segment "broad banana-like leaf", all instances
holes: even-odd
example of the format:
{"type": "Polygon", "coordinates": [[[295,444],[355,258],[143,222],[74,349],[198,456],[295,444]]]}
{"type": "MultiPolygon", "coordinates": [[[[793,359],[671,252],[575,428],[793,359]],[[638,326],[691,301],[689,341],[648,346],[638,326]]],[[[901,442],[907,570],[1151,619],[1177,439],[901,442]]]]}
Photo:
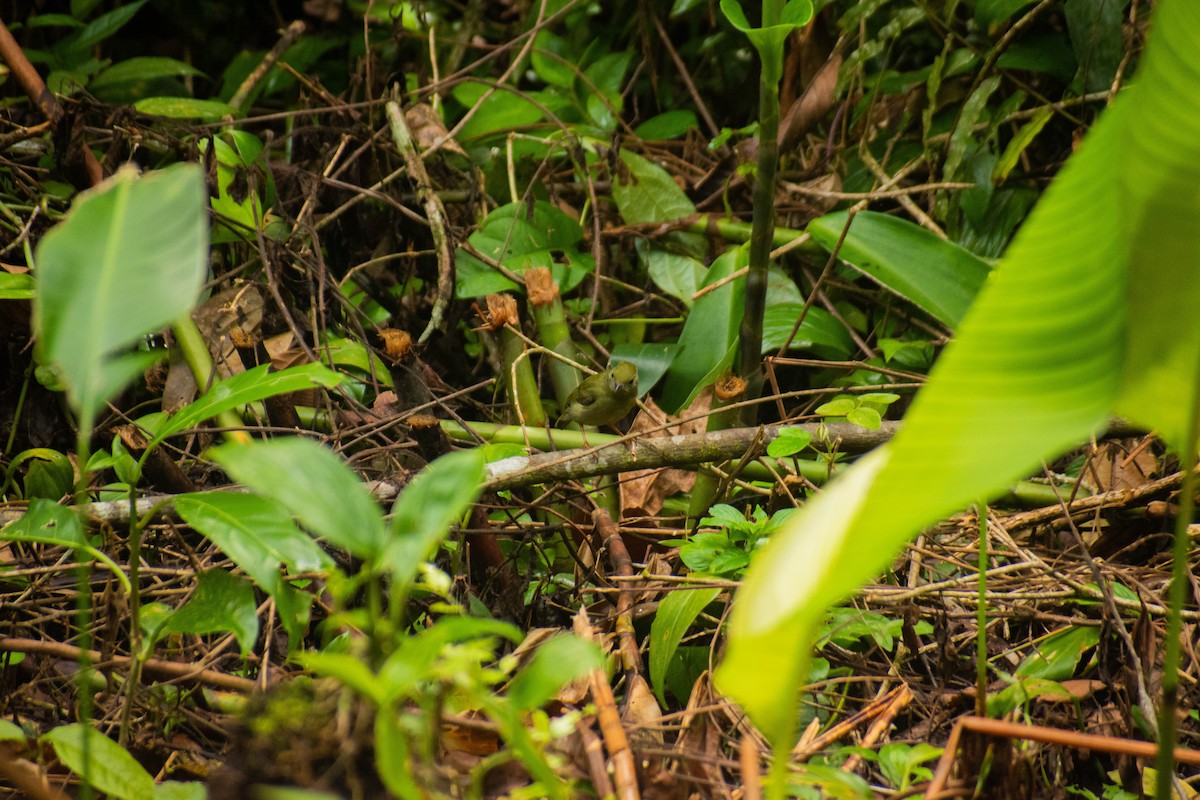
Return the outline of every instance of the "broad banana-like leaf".
{"type": "Polygon", "coordinates": [[[809,503],[756,559],[733,605],[726,658],[717,673],[718,686],[740,703],[779,749],[790,746],[796,706],[821,612],[882,572],[909,538],[938,519],[997,492],[1099,429],[1114,410],[1158,430],[1179,447],[1192,404],[1200,343],[1200,210],[1200,47],[1200,4],[1186,0],[1163,0],[1136,86],[1125,91],[1103,115],[1045,194],[992,274],[919,395],[895,441],[860,461],[809,503]]]}

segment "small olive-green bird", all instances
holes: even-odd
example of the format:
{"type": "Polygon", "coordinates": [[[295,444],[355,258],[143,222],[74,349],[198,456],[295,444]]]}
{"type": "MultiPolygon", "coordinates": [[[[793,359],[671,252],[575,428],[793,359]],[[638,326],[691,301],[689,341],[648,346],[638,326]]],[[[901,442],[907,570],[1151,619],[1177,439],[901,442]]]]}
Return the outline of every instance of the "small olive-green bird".
{"type": "Polygon", "coordinates": [[[619,361],[611,364],[602,372],[587,378],[568,396],[559,420],[560,425],[577,422],[583,425],[598,426],[614,423],[624,417],[634,406],[638,395],[638,374],[636,366],[630,362],[619,361]]]}

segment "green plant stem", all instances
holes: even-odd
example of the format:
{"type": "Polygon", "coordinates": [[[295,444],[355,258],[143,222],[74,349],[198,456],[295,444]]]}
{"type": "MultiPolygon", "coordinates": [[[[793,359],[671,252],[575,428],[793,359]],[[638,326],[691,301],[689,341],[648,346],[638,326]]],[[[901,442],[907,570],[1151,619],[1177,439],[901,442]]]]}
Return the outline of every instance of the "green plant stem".
{"type": "MultiPolygon", "coordinates": [[[[580,361],[579,351],[570,335],[570,329],[565,317],[565,311],[560,297],[556,290],[551,298],[547,298],[540,302],[536,302],[531,295],[530,304],[540,343],[548,349],[573,361],[580,361]]],[[[568,363],[555,358],[548,358],[543,361],[556,397],[561,409],[570,393],[581,383],[580,372],[568,363]]]]}
{"type": "Polygon", "coordinates": [[[504,372],[504,378],[508,384],[510,401],[518,422],[532,428],[540,428],[546,423],[546,417],[539,394],[536,379],[529,358],[525,356],[524,341],[513,331],[503,327],[498,334],[500,341],[504,372]]]}
{"type": "MultiPolygon", "coordinates": [[[[77,705],[77,721],[90,726],[93,713],[91,687],[89,682],[92,619],[90,585],[91,561],[85,558],[85,551],[81,548],[75,550],[77,595],[76,606],[76,619],[79,651],[76,684],[78,694],[77,705]]],[[[89,475],[87,468],[90,458],[90,440],[94,424],[94,413],[90,410],[83,410],[80,414],[76,445],[77,469],[74,504],[85,535],[88,528],[88,521],[83,509],[88,502],[89,475]]],[[[90,774],[92,754],[87,735],[81,739],[83,774],[90,774]]],[[[84,781],[80,788],[80,797],[89,800],[92,796],[91,785],[84,781]]]]}
{"type": "Polygon", "coordinates": [[[128,494],[130,512],[129,535],[129,585],[128,598],[130,614],[129,624],[130,636],[130,651],[133,656],[130,662],[130,672],[125,687],[125,698],[117,742],[123,746],[127,745],[130,730],[136,690],[140,682],[141,667],[149,653],[143,653],[143,634],[140,617],[141,606],[140,585],[140,547],[144,522],[138,516],[136,508],[136,484],[130,484],[128,494]]]}
{"type": "MultiPolygon", "coordinates": [[[[689,219],[684,226],[685,230],[710,236],[715,234],[730,242],[742,243],[750,240],[753,232],[753,225],[729,218],[705,214],[689,219]]],[[[787,228],[773,227],[771,243],[774,248],[784,247],[807,235],[805,231],[787,228]]],[[[808,238],[796,246],[798,251],[810,255],[823,254],[827,255],[827,251],[814,239],[808,238]]]]}
{"type": "Polygon", "coordinates": [[[978,506],[979,527],[978,540],[978,573],[976,622],[977,626],[976,647],[976,715],[982,717],[986,717],[987,703],[987,665],[988,661],[987,640],[987,573],[989,561],[987,532],[988,506],[981,502],[978,506]]]}
{"type": "Polygon", "coordinates": [[[1178,732],[1177,720],[1179,669],[1181,659],[1182,609],[1190,580],[1188,557],[1189,540],[1188,527],[1193,517],[1196,487],[1197,437],[1200,432],[1200,359],[1194,373],[1191,410],[1185,435],[1184,472],[1180,493],[1179,510],[1176,518],[1172,554],[1172,580],[1169,588],[1163,661],[1162,690],[1162,702],[1159,717],[1155,796],[1157,800],[1167,800],[1171,797],[1175,763],[1174,754],[1178,732]]]}
{"type": "MultiPolygon", "coordinates": [[[[758,165],[753,190],[753,227],[749,249],[749,262],[745,288],[744,313],[740,328],[740,345],[739,366],[740,374],[747,384],[745,395],[748,399],[760,397],[762,386],[761,350],[768,278],[768,269],[773,240],[775,216],[774,207],[775,182],[778,163],[778,132],[780,117],[778,83],[767,80],[765,76],[760,86],[758,165]]],[[[750,403],[741,410],[742,424],[753,425],[757,417],[758,406],[750,403]]],[[[767,24],[769,7],[776,4],[763,2],[763,23],[767,24]]],[[[778,19],[779,10],[775,8],[774,17],[778,19]]]]}
{"type": "Polygon", "coordinates": [[[10,433],[5,445],[4,452],[5,456],[11,456],[18,428],[18,423],[22,413],[29,385],[33,375],[33,363],[31,362],[26,369],[24,377],[13,414],[13,417],[10,429],[10,433]]]}
{"type": "MultiPolygon", "coordinates": [[[[698,475],[692,489],[688,512],[688,525],[693,524],[704,516],[715,502],[720,501],[721,482],[711,470],[703,470],[698,475]]],[[[707,431],[718,431],[737,427],[739,414],[738,409],[723,409],[721,400],[714,398],[712,415],[708,418],[707,431]]],[[[791,462],[798,464],[799,459],[792,459],[791,462]]]]}
{"type": "MultiPolygon", "coordinates": [[[[211,381],[216,381],[215,368],[207,346],[201,333],[189,314],[184,314],[175,320],[172,326],[175,339],[193,375],[201,393],[206,391],[211,381]]],[[[228,429],[222,434],[226,441],[245,443],[251,440],[249,435],[241,429],[244,425],[243,420],[233,410],[220,413],[217,418],[221,427],[228,429]]]]}

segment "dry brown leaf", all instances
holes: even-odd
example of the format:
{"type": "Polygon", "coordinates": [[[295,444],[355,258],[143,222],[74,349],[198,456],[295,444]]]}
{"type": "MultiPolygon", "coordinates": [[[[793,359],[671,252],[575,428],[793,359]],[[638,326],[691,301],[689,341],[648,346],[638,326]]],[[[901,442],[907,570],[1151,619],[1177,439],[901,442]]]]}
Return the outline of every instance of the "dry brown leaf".
{"type": "Polygon", "coordinates": [[[454,751],[461,752],[476,756],[486,756],[495,753],[499,750],[499,738],[495,732],[448,724],[443,727],[441,735],[441,744],[448,751],[454,751]]]}
{"type": "Polygon", "coordinates": [[[1102,441],[1097,446],[1089,467],[1084,472],[1080,479],[1084,484],[1097,491],[1102,492],[1137,488],[1149,482],[1158,475],[1158,461],[1152,449],[1146,445],[1143,438],[1102,441]]]}
{"type": "MultiPolygon", "coordinates": [[[[620,487],[623,516],[654,516],[658,514],[666,498],[678,493],[689,491],[695,483],[696,471],[666,468],[653,470],[636,470],[624,474],[620,487]]],[[[650,412],[640,411],[630,427],[630,434],[640,433],[647,437],[702,433],[707,425],[706,415],[711,405],[712,390],[704,390],[681,416],[688,421],[682,423],[666,414],[648,397],[645,403],[650,412]],[[664,431],[656,418],[664,418],[674,423],[664,431]]]]}
{"type": "Polygon", "coordinates": [[[235,286],[212,296],[193,311],[192,316],[205,339],[215,360],[220,364],[234,349],[229,333],[236,328],[253,337],[261,327],[264,303],[262,296],[254,285],[246,284],[235,286]]]}
{"type": "Polygon", "coordinates": [[[781,150],[788,148],[793,144],[806,132],[827,116],[836,101],[836,83],[842,60],[841,56],[835,53],[825,63],[806,88],[797,102],[793,103],[787,112],[780,126],[779,137],[781,150]]]}
{"type": "Polygon", "coordinates": [[[405,112],[405,118],[411,133],[420,151],[426,151],[443,140],[442,149],[454,153],[465,156],[465,152],[457,141],[447,138],[449,131],[433,107],[424,103],[417,103],[407,108],[405,112]]]}
{"type": "Polygon", "coordinates": [[[663,735],[661,729],[662,712],[654,695],[645,679],[639,674],[633,674],[628,683],[626,700],[621,719],[636,745],[651,747],[661,747],[663,743],[663,735]]]}

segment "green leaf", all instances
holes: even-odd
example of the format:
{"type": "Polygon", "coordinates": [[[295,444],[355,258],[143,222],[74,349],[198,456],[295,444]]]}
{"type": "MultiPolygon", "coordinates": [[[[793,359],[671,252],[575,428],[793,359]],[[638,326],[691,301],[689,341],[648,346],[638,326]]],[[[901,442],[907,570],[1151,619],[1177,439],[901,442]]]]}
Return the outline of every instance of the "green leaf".
{"type": "Polygon", "coordinates": [[[115,9],[102,15],[93,21],[61,43],[60,47],[75,50],[86,50],[110,37],[131,20],[132,18],[148,0],[135,0],[137,1],[115,9]]]}
{"type": "Polygon", "coordinates": [[[269,212],[275,201],[275,189],[271,171],[264,155],[264,145],[258,137],[246,131],[233,130],[199,141],[199,151],[206,156],[211,149],[216,161],[216,192],[210,201],[218,223],[213,238],[215,243],[238,241],[258,230],[272,233],[274,217],[269,212]]]}
{"type": "Polygon", "coordinates": [[[1061,701],[1072,702],[1079,699],[1059,682],[1040,678],[1022,677],[997,693],[989,693],[987,700],[987,713],[990,718],[998,718],[1006,716],[1018,708],[1040,697],[1052,697],[1061,701]]]}
{"type": "Polygon", "coordinates": [[[924,743],[910,744],[892,742],[881,747],[878,756],[880,768],[890,785],[898,791],[906,791],[914,780],[928,780],[932,778],[930,769],[920,766],[924,763],[940,757],[943,749],[924,743]]]}
{"type": "Polygon", "coordinates": [[[0,271],[0,300],[27,300],[33,298],[35,283],[32,276],[28,274],[14,274],[0,271]]]}
{"type": "Polygon", "coordinates": [[[1044,73],[1052,76],[1064,84],[1071,81],[1077,70],[1077,66],[1068,37],[1064,31],[1047,31],[1040,33],[1033,33],[1005,49],[996,62],[996,66],[1008,70],[1018,70],[1044,73]]]}
{"type": "Polygon", "coordinates": [[[1019,162],[1020,157],[1054,115],[1053,109],[1049,107],[1038,108],[1030,120],[1024,124],[1010,140],[992,172],[993,182],[1003,182],[1019,162]]]}
{"type": "Polygon", "coordinates": [[[541,122],[545,116],[542,108],[525,97],[509,89],[502,87],[488,95],[489,87],[476,83],[459,83],[450,94],[466,108],[479,107],[458,133],[458,139],[463,142],[503,134],[515,128],[524,128],[541,122]]]}
{"type": "Polygon", "coordinates": [[[620,157],[623,170],[616,175],[612,185],[612,195],[624,220],[630,224],[662,222],[676,220],[696,213],[695,206],[666,170],[641,156],[628,150],[620,150],[620,157]]]}
{"type": "Polygon", "coordinates": [[[1200,358],[1200,326],[1194,313],[1200,294],[1200,237],[1200,199],[1193,188],[1200,183],[1200,28],[1195,3],[1167,1],[1159,5],[1153,30],[1155,39],[1146,48],[1137,77],[1138,89],[1130,94],[1120,148],[1114,162],[1119,182],[1115,199],[1123,229],[1129,231],[1125,249],[1114,251],[1127,260],[1128,272],[1117,283],[1127,289],[1128,318],[1120,395],[1113,411],[1148,425],[1182,453],[1191,407],[1193,377],[1200,358]]]}
{"type": "Polygon", "coordinates": [[[60,368],[72,406],[88,417],[146,367],[149,354],[122,356],[144,334],[160,329],[192,308],[208,268],[204,180],[199,166],[183,163],[139,177],[132,168],[124,168],[94,190],[81,194],[65,220],[45,235],[37,248],[37,293],[33,312],[44,359],[60,368]]]}
{"type": "Polygon", "coordinates": [[[677,109],[664,112],[648,119],[638,125],[634,130],[635,136],[648,141],[663,141],[673,139],[683,135],[690,129],[699,129],[699,123],[695,112],[689,109],[677,109]]]}
{"type": "MultiPolygon", "coordinates": [[[[696,214],[695,206],[666,170],[641,156],[628,150],[621,150],[619,163],[612,178],[612,196],[623,219],[630,224],[652,223],[673,221],[696,214]]],[[[706,258],[708,246],[703,236],[695,233],[674,231],[658,239],[673,250],[697,259],[706,258]]]]}
{"type": "Polygon", "coordinates": [[[1026,6],[1033,4],[1037,0],[979,0],[975,5],[975,17],[978,22],[989,28],[1008,20],[1018,11],[1026,6]]]}
{"type": "Polygon", "coordinates": [[[1096,92],[1109,90],[1124,54],[1123,29],[1124,15],[1130,0],[1108,0],[1102,3],[1091,0],[1066,0],[1064,7],[1067,28],[1079,67],[1075,85],[1083,92],[1096,92]]]}
{"type": "Polygon", "coordinates": [[[198,426],[205,421],[225,412],[277,395],[313,388],[331,388],[343,382],[345,377],[319,364],[305,364],[270,373],[270,365],[262,365],[230,377],[214,385],[199,399],[181,409],[160,426],[147,449],[152,448],[171,436],[198,426]]]}
{"type": "Polygon", "coordinates": [[[380,710],[376,716],[374,729],[375,737],[374,747],[376,767],[380,777],[391,794],[403,800],[419,800],[427,795],[419,787],[413,775],[408,740],[409,732],[404,729],[399,719],[400,710],[389,707],[380,710]]]}
{"type": "Polygon", "coordinates": [[[789,350],[806,349],[831,360],[848,360],[854,351],[855,345],[844,325],[825,309],[810,307],[800,325],[792,336],[796,321],[803,307],[803,303],[770,303],[764,315],[762,350],[764,354],[777,350],[790,340],[789,350]]]}
{"type": "Polygon", "coordinates": [[[228,444],[210,449],[209,455],[235,479],[262,495],[279,501],[317,536],[362,558],[371,558],[377,555],[384,545],[383,515],[367,488],[351,469],[328,449],[310,440],[299,438],[284,438],[250,445],[228,444]]]}
{"type": "Polygon", "coordinates": [[[137,111],[147,115],[177,119],[198,119],[204,121],[218,121],[226,117],[236,117],[234,108],[223,102],[214,100],[207,100],[185,97],[149,97],[138,101],[133,105],[137,111]]]}
{"type": "Polygon", "coordinates": [[[85,15],[74,15],[51,13],[32,15],[26,19],[26,26],[31,29],[43,27],[59,27],[82,28],[85,24],[80,17],[85,15]]]}
{"type": "Polygon", "coordinates": [[[1073,677],[1082,655],[1096,646],[1100,639],[1100,628],[1088,626],[1070,626],[1046,637],[1037,644],[1035,651],[1023,660],[1014,673],[1015,677],[1039,678],[1054,681],[1062,681],[1073,677]]]}
{"type": "MultiPolygon", "coordinates": [[[[731,364],[743,312],[744,278],[739,278],[707,293],[697,300],[688,316],[679,340],[680,349],[666,376],[661,405],[673,413],[682,408],[702,389],[720,377],[721,372],[731,364]]],[[[709,270],[705,285],[710,286],[722,281],[746,264],[747,249],[743,246],[731,249],[715,260],[709,270]]]]}
{"type": "Polygon", "coordinates": [[[192,77],[203,76],[202,72],[191,65],[175,59],[163,57],[135,57],[117,63],[106,69],[90,82],[88,89],[96,92],[126,84],[151,81],[164,78],[192,77]]]}
{"type": "MultiPolygon", "coordinates": [[[[204,800],[208,797],[207,786],[203,783],[197,782],[165,781],[154,786],[154,800],[204,800]]],[[[309,798],[306,800],[318,800],[315,798],[309,798]]]]}
{"type": "Polygon", "coordinates": [[[688,308],[693,305],[693,297],[702,285],[707,268],[700,260],[687,255],[675,253],[650,244],[647,240],[638,238],[635,242],[635,248],[642,263],[647,267],[650,278],[660,289],[682,301],[688,308]]]}
{"type": "Polygon", "coordinates": [[[30,503],[27,511],[19,518],[0,529],[0,538],[6,541],[43,543],[71,548],[85,548],[89,546],[83,526],[75,512],[47,499],[37,498],[30,503]]]}
{"type": "MultiPolygon", "coordinates": [[[[906,220],[874,212],[864,211],[856,214],[838,256],[896,294],[912,302],[951,328],[956,328],[990,272],[988,265],[970,252],[906,220]]],[[[832,252],[846,224],[848,212],[836,212],[809,222],[808,230],[817,241],[832,252]]]]}
{"type": "Polygon", "coordinates": [[[525,712],[541,707],[569,682],[603,666],[603,657],[598,645],[569,634],[555,637],[537,647],[527,664],[514,676],[507,689],[506,696],[516,711],[525,712]]]}
{"type": "Polygon", "coordinates": [[[782,75],[783,61],[783,47],[787,37],[791,32],[808,23],[813,14],[812,0],[789,0],[783,8],[779,19],[759,27],[751,27],[739,0],[721,0],[720,8],[732,25],[747,36],[758,51],[762,64],[762,76],[759,87],[776,87],[782,75]]]}
{"type": "Polygon", "coordinates": [[[1114,410],[1161,432],[1175,447],[1182,447],[1194,396],[1194,373],[1200,350],[1200,325],[1191,311],[1200,303],[1200,242],[1193,233],[1200,225],[1200,197],[1192,190],[1200,178],[1200,80],[1200,17],[1187,1],[1163,0],[1136,84],[1108,108],[1042,198],[937,365],[893,442],[867,456],[807,505],[752,567],[732,612],[728,656],[718,675],[718,685],[741,702],[780,745],[790,740],[790,701],[802,681],[818,608],[830,605],[885,568],[908,536],[944,515],[994,493],[1097,430],[1114,410]]]}
{"type": "MultiPolygon", "coordinates": [[[[481,228],[467,239],[474,249],[518,275],[531,267],[548,267],[561,291],[566,292],[578,285],[595,267],[594,261],[583,244],[583,233],[578,223],[564,212],[545,201],[534,202],[532,209],[525,203],[515,203],[503,206],[490,213],[481,228]]],[[[461,247],[457,252],[456,297],[461,299],[517,289],[515,283],[461,247]]]]}
{"type": "Polygon", "coordinates": [[[1046,194],[959,329],[959,338],[946,349],[892,444],[868,455],[805,507],[752,564],[732,612],[728,655],[718,674],[721,687],[739,701],[780,747],[790,740],[792,699],[803,679],[820,612],[884,569],[905,540],[924,525],[994,492],[1103,424],[1115,393],[1120,364],[1122,321],[1120,294],[1123,282],[1117,254],[1124,252],[1113,167],[1118,162],[1116,133],[1122,123],[1120,102],[1115,113],[1107,112],[1046,194]]]}
{"type": "Polygon", "coordinates": [[[847,412],[846,417],[848,422],[863,428],[870,430],[878,430],[881,426],[881,415],[877,410],[864,406],[858,406],[847,412]]]}
{"type": "Polygon", "coordinates": [[[1000,76],[992,75],[982,81],[962,105],[954,128],[951,132],[946,158],[943,167],[943,174],[947,180],[957,180],[962,177],[960,167],[970,147],[976,143],[975,132],[976,125],[987,110],[987,103],[990,97],[1000,85],[1000,76]]]}
{"type": "Polygon", "coordinates": [[[258,636],[257,606],[253,590],[248,582],[223,570],[213,569],[199,573],[194,595],[169,617],[161,633],[182,633],[201,634],[232,631],[239,642],[243,657],[249,654],[258,636]]]}
{"type": "Polygon", "coordinates": [[[391,377],[387,366],[380,357],[358,340],[330,334],[325,337],[324,346],[319,351],[323,361],[330,367],[338,366],[351,368],[359,371],[365,376],[374,375],[382,384],[391,385],[391,377]]]}
{"type": "Polygon", "coordinates": [[[370,699],[378,707],[386,703],[385,693],[376,674],[357,656],[345,653],[308,651],[296,654],[295,659],[302,667],[321,676],[333,678],[363,697],[370,699]]]}
{"type": "Polygon", "coordinates": [[[55,728],[43,735],[40,741],[52,745],[60,761],[92,787],[120,800],[152,800],[155,791],[153,778],[124,748],[86,724],[73,724],[55,728]]]}
{"type": "Polygon", "coordinates": [[[25,733],[21,727],[7,720],[0,719],[0,741],[6,741],[23,742],[27,737],[25,733]]]}
{"type": "Polygon", "coordinates": [[[451,526],[459,521],[480,494],[484,478],[484,458],[476,449],[447,453],[424,468],[401,492],[392,509],[391,538],[379,562],[391,570],[393,592],[404,592],[416,577],[420,565],[431,558],[436,547],[447,534],[451,526]]]}
{"type": "Polygon", "coordinates": [[[673,659],[682,639],[697,617],[720,593],[720,588],[705,588],[669,592],[662,600],[651,624],[649,651],[649,661],[650,681],[660,702],[665,706],[665,679],[668,667],[673,659]]]}
{"type": "Polygon", "coordinates": [[[859,405],[854,398],[846,397],[842,397],[831,401],[827,402],[817,407],[815,411],[818,415],[828,417],[844,417],[859,405]]]}
{"type": "Polygon", "coordinates": [[[774,458],[784,458],[792,456],[804,450],[811,442],[813,435],[809,431],[792,428],[782,428],[778,434],[768,445],[767,451],[768,455],[774,458]]]}
{"type": "Polygon", "coordinates": [[[290,573],[299,573],[329,570],[334,562],[313,540],[295,525],[285,507],[273,500],[251,494],[216,491],[181,495],[172,504],[184,521],[204,535],[239,566],[268,594],[275,595],[282,589],[280,564],[290,573]]]}
{"type": "Polygon", "coordinates": [[[75,512],[52,501],[40,498],[34,498],[23,516],[0,529],[0,540],[49,544],[74,549],[105,566],[125,591],[130,591],[130,582],[124,571],[105,553],[99,550],[88,541],[81,521],[75,512]]]}
{"type": "Polygon", "coordinates": [[[573,89],[578,70],[570,57],[568,42],[560,36],[548,30],[543,29],[537,34],[531,56],[531,64],[538,77],[550,85],[569,90],[573,89]]]}

